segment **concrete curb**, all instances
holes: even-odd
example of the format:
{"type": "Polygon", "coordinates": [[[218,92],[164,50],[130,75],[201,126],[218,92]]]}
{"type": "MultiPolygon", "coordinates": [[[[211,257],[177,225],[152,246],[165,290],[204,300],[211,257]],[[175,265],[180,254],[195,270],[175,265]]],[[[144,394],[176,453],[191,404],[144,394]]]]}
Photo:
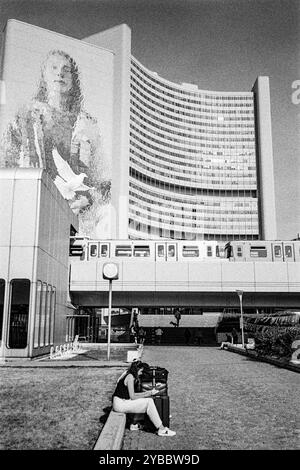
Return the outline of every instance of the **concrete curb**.
{"type": "Polygon", "coordinates": [[[234,345],[230,345],[225,348],[224,349],[228,351],[237,353],[245,356],[257,361],[261,362],[265,362],[278,367],[293,371],[293,372],[300,373],[300,367],[296,365],[289,363],[282,363],[281,361],[271,358],[266,357],[259,355],[254,351],[250,350],[242,349],[238,347],[232,346],[234,345]]]}
{"type": "Polygon", "coordinates": [[[73,361],[75,362],[70,361],[32,362],[31,361],[27,362],[10,362],[0,363],[0,368],[51,368],[84,368],[82,367],[89,368],[96,368],[119,367],[128,367],[128,363],[124,362],[103,362],[95,360],[96,361],[73,361]]]}
{"type": "MultiPolygon", "coordinates": [[[[126,420],[126,413],[119,413],[111,411],[107,420],[104,426],[101,431],[93,450],[120,450],[122,447],[125,430],[126,420]]],[[[141,360],[144,352],[144,346],[140,344],[137,350],[138,354],[138,358],[141,360]]],[[[122,365],[130,366],[126,363],[122,365]]]]}

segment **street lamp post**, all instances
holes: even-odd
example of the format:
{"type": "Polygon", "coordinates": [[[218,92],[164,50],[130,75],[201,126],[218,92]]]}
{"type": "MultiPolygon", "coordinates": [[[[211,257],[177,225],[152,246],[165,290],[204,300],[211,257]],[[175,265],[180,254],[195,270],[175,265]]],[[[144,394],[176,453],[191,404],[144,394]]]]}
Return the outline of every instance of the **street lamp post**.
{"type": "Polygon", "coordinates": [[[112,280],[118,279],[119,271],[119,269],[118,264],[109,262],[103,264],[103,268],[102,272],[103,278],[109,280],[109,300],[108,321],[108,327],[107,348],[107,360],[111,359],[110,358],[110,354],[111,332],[111,320],[112,298],[112,280]]]}
{"type": "Polygon", "coordinates": [[[243,315],[243,310],[242,303],[243,291],[241,290],[236,290],[237,295],[239,296],[240,304],[240,309],[241,315],[240,324],[242,336],[242,345],[243,349],[245,347],[244,342],[244,332],[243,315]]]}

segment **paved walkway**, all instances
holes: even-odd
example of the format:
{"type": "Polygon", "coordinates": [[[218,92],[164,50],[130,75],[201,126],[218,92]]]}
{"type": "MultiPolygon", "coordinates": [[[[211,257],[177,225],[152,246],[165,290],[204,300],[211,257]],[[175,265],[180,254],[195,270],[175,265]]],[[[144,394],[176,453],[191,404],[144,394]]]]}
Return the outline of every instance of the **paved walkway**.
{"type": "Polygon", "coordinates": [[[196,347],[160,347],[146,346],[142,357],[145,362],[165,367],[169,370],[169,392],[172,417],[170,427],[178,432],[174,438],[161,438],[154,434],[142,431],[125,431],[123,449],[158,450],[196,450],[241,449],[245,450],[266,449],[274,450],[289,449],[299,449],[300,427],[299,393],[300,377],[297,373],[268,364],[250,360],[244,356],[216,348],[196,347]]]}

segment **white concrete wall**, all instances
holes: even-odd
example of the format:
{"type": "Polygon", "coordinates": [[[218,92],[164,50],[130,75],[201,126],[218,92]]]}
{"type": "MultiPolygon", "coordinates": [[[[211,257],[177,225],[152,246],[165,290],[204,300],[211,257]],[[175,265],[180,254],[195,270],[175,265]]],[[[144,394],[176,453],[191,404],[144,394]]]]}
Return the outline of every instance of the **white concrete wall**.
{"type": "Polygon", "coordinates": [[[257,155],[258,165],[258,180],[259,202],[261,239],[270,240],[276,240],[277,236],[276,211],[275,204],[274,173],[272,136],[270,96],[269,77],[257,77],[257,79],[253,87],[255,95],[256,107],[256,127],[258,143],[257,155]]]}
{"type": "Polygon", "coordinates": [[[113,171],[112,194],[112,203],[115,210],[115,232],[112,237],[123,239],[128,237],[128,195],[129,189],[128,185],[129,175],[129,137],[130,83],[131,40],[131,30],[125,23],[103,32],[95,34],[84,39],[87,42],[110,49],[114,52],[114,77],[113,81],[114,109],[113,128],[114,132],[113,139],[113,156],[112,163],[113,171]]]}
{"type": "Polygon", "coordinates": [[[18,168],[16,169],[0,169],[0,220],[6,222],[0,225],[0,278],[6,280],[3,332],[0,356],[5,357],[29,357],[49,351],[50,345],[44,348],[33,348],[33,340],[34,322],[36,307],[36,284],[38,280],[46,283],[56,288],[55,332],[54,337],[54,344],[62,344],[65,340],[68,288],[68,261],[70,224],[78,230],[78,221],[52,181],[45,171],[38,169],[18,168]],[[9,302],[9,284],[12,279],[29,279],[31,283],[31,290],[28,325],[28,346],[23,349],[13,349],[7,348],[9,318],[8,314],[9,302]]]}
{"type": "MultiPolygon", "coordinates": [[[[114,179],[112,172],[112,165],[114,134],[113,117],[113,94],[114,72],[113,68],[114,56],[113,52],[104,48],[15,20],[9,20],[6,27],[5,36],[5,45],[3,53],[3,72],[0,78],[5,91],[0,108],[0,140],[4,143],[4,137],[9,125],[15,121],[16,114],[32,105],[34,96],[37,92],[42,68],[48,53],[53,50],[59,50],[65,52],[75,61],[78,68],[81,89],[83,97],[83,109],[96,120],[96,124],[90,127],[90,133],[96,132],[95,127],[99,131],[96,136],[99,142],[97,153],[100,168],[105,168],[105,175],[114,179]]],[[[105,233],[101,224],[90,229],[94,231],[91,236],[111,237],[111,228],[108,220],[106,228],[109,232],[105,233]]],[[[92,221],[103,218],[102,209],[98,207],[98,213],[94,214],[91,220],[85,221],[86,231],[92,226],[92,221]]],[[[5,165],[4,159],[8,157],[1,151],[0,156],[0,167],[5,165]]],[[[86,142],[87,137],[83,136],[82,141],[86,142]]]]}
{"type": "MultiPolygon", "coordinates": [[[[300,290],[300,263],[248,262],[239,263],[221,262],[217,261],[193,263],[185,262],[167,263],[157,263],[143,260],[135,261],[131,260],[125,261],[118,261],[119,267],[119,279],[113,282],[113,291],[132,292],[158,292],[184,292],[201,292],[205,293],[212,292],[234,292],[238,289],[248,292],[266,292],[271,293],[275,292],[292,293],[300,290]]],[[[72,262],[70,292],[83,291],[108,291],[108,281],[102,279],[103,261],[86,261],[79,262],[72,262]]]]}

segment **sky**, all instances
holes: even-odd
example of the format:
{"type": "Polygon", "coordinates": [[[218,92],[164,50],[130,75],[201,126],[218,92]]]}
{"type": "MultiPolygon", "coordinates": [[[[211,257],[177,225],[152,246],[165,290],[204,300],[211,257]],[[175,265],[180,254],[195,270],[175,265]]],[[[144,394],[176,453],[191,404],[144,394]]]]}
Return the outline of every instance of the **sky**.
{"type": "Polygon", "coordinates": [[[293,83],[300,79],[300,0],[0,0],[0,31],[4,30],[7,19],[12,18],[80,39],[125,22],[132,30],[132,54],[145,66],[164,78],[177,83],[187,82],[196,84],[202,89],[225,91],[250,91],[258,75],[267,75],[270,79],[276,206],[278,239],[293,239],[300,231],[300,105],[292,102],[293,83]]]}

